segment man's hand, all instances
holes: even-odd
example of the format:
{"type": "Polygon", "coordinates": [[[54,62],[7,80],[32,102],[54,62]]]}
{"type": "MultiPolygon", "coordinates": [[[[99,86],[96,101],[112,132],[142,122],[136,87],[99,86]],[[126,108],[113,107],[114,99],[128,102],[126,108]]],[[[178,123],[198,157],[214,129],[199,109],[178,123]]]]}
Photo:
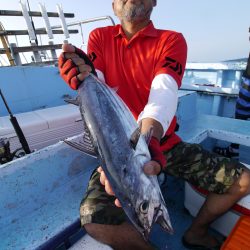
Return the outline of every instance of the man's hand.
{"type": "MultiPolygon", "coordinates": [[[[106,176],[102,168],[100,167],[99,166],[97,170],[100,174],[100,180],[101,184],[105,186],[105,191],[110,195],[115,196],[115,195],[107,178],[106,177],[106,176]]],[[[117,207],[121,207],[121,205],[118,199],[115,200],[115,204],[117,207]]]]}
{"type": "Polygon", "coordinates": [[[63,52],[60,55],[58,61],[58,65],[59,71],[61,76],[64,80],[72,89],[76,90],[81,83],[91,72],[96,75],[96,73],[93,65],[91,61],[85,53],[81,50],[77,48],[70,44],[63,44],[62,48],[63,52]]]}
{"type": "Polygon", "coordinates": [[[161,171],[161,167],[159,163],[153,160],[148,162],[143,166],[143,170],[146,175],[159,175],[161,171]]]}
{"type": "MultiPolygon", "coordinates": [[[[150,161],[146,163],[143,168],[144,173],[148,175],[156,175],[160,174],[161,170],[161,167],[159,163],[155,161],[150,161]]],[[[105,191],[110,195],[115,196],[115,195],[109,182],[102,168],[100,166],[97,170],[100,174],[100,180],[101,184],[105,186],[105,191]]],[[[121,205],[118,199],[115,199],[115,204],[117,207],[121,207],[121,205]]]]}
{"type": "MultiPolygon", "coordinates": [[[[152,136],[149,143],[148,147],[151,155],[151,159],[154,163],[152,167],[153,169],[154,167],[154,174],[156,170],[157,171],[157,175],[161,173],[162,169],[166,166],[166,159],[162,152],[160,147],[160,143],[158,139],[156,137],[152,136]],[[158,163],[157,165],[156,167],[156,163],[158,163]]],[[[144,171],[146,174],[145,170],[145,166],[144,169],[144,171]]],[[[150,174],[149,172],[148,174],[150,174]]]]}

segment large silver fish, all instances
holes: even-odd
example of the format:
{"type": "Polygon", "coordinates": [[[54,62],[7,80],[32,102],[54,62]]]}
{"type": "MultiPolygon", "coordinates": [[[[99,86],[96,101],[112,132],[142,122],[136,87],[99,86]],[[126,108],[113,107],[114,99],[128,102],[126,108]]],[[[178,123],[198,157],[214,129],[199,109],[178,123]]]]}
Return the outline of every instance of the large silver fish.
{"type": "Polygon", "coordinates": [[[163,228],[169,232],[173,232],[168,213],[156,176],[149,176],[145,175],[142,169],[143,165],[151,159],[145,136],[140,134],[140,130],[136,121],[127,107],[117,94],[109,87],[105,84],[100,82],[95,76],[90,74],[79,87],[77,100],[84,123],[85,127],[83,135],[83,141],[80,143],[66,142],[70,145],[90,155],[97,156],[100,160],[101,165],[109,181],[116,196],[119,200],[125,212],[132,223],[145,239],[148,239],[152,227],[155,222],[159,223],[163,228]]]}

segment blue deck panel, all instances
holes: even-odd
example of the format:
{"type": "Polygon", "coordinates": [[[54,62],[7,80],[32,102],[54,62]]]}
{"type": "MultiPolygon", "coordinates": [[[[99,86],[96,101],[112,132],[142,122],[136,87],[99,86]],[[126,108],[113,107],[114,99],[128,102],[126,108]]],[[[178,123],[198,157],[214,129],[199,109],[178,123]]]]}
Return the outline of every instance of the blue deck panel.
{"type": "MultiPolygon", "coordinates": [[[[73,149],[61,142],[45,149],[35,152],[34,154],[7,164],[1,167],[0,176],[1,189],[0,190],[0,208],[1,212],[0,229],[0,249],[10,250],[17,249],[46,249],[54,243],[48,245],[48,241],[51,241],[69,227],[76,223],[79,218],[79,205],[87,186],[88,180],[93,170],[98,164],[96,160],[85,155],[73,149]]],[[[191,216],[185,212],[183,204],[183,182],[174,178],[170,178],[166,187],[164,187],[164,195],[166,199],[173,225],[176,231],[174,235],[167,234],[157,227],[154,227],[151,239],[154,244],[159,245],[163,250],[165,245],[179,247],[173,249],[184,249],[181,245],[180,236],[192,220],[191,216]]]]}
{"type": "Polygon", "coordinates": [[[62,142],[58,144],[37,152],[24,158],[11,162],[0,167],[0,181],[1,185],[0,194],[0,209],[1,213],[0,222],[0,249],[35,249],[45,244],[47,240],[51,239],[71,225],[79,219],[79,205],[85,190],[91,173],[98,164],[96,160],[85,155],[73,149],[62,142]]]}
{"type": "Polygon", "coordinates": [[[160,250],[170,249],[171,250],[182,250],[187,249],[182,245],[181,238],[185,231],[191,224],[193,218],[184,207],[184,184],[183,180],[174,177],[168,176],[167,183],[162,189],[163,195],[165,199],[169,213],[172,225],[174,229],[174,233],[175,234],[171,235],[165,232],[157,224],[154,228],[152,232],[151,240],[153,244],[160,248],[160,250]]]}

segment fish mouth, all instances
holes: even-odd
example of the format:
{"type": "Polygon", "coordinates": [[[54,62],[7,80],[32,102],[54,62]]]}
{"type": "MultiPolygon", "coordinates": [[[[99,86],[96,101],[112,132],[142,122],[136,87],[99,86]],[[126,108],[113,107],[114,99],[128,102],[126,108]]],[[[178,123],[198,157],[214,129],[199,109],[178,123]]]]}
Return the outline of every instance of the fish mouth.
{"type": "Polygon", "coordinates": [[[149,235],[154,224],[155,223],[156,223],[159,216],[159,213],[161,213],[161,205],[160,205],[154,209],[154,215],[152,220],[151,225],[150,225],[146,228],[144,228],[142,232],[143,237],[147,242],[149,238],[149,235]]]}
{"type": "Polygon", "coordinates": [[[151,225],[146,228],[144,228],[141,230],[140,230],[145,240],[148,241],[149,237],[152,227],[155,223],[159,224],[163,229],[165,231],[171,234],[175,233],[171,224],[167,210],[160,204],[159,206],[155,208],[154,215],[151,225]]]}
{"type": "Polygon", "coordinates": [[[175,233],[174,232],[173,228],[171,224],[167,210],[167,209],[160,204],[155,210],[153,221],[153,224],[156,223],[160,225],[164,230],[171,234],[175,233]]]}
{"type": "Polygon", "coordinates": [[[150,232],[151,230],[151,228],[146,229],[148,230],[143,230],[142,234],[145,241],[148,241],[150,232]]]}

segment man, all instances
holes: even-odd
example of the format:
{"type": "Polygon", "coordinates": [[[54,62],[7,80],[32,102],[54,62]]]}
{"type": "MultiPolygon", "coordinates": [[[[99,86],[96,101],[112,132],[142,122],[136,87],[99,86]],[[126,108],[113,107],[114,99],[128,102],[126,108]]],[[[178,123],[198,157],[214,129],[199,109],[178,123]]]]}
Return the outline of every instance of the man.
{"type": "MultiPolygon", "coordinates": [[[[137,120],[141,122],[141,132],[143,133],[153,126],[153,136],[149,145],[152,160],[144,166],[144,173],[151,175],[155,175],[161,172],[184,178],[194,184],[211,191],[204,205],[183,237],[183,243],[191,249],[200,246],[206,249],[218,248],[218,241],[208,234],[208,228],[211,222],[226,211],[242,197],[250,192],[250,173],[241,164],[231,162],[226,158],[217,156],[205,151],[198,145],[185,144],[174,132],[176,121],[174,117],[177,106],[177,92],[180,87],[186,61],[187,48],[185,40],[181,34],[176,32],[155,29],[150,19],[151,11],[157,4],[156,0],[114,0],[112,4],[115,15],[120,19],[121,25],[96,29],[90,35],[88,45],[88,53],[93,63],[89,62],[84,53],[71,45],[64,45],[62,54],[59,59],[59,68],[61,76],[75,90],[90,72],[96,73],[101,80],[106,82],[110,87],[117,89],[117,92],[127,105],[137,120]]],[[[115,198],[101,166],[91,177],[87,191],[80,207],[81,223],[89,234],[97,240],[109,245],[114,249],[152,249],[152,246],[145,242],[139,233],[126,221],[126,217],[119,203],[115,198]]]]}
{"type": "MultiPolygon", "coordinates": [[[[250,53],[249,55],[247,65],[245,70],[243,74],[242,81],[239,92],[239,95],[236,102],[235,119],[247,120],[250,119],[250,53]]],[[[227,147],[215,147],[213,151],[223,156],[237,160],[239,160],[239,144],[233,143],[232,143],[227,147]]]]}

